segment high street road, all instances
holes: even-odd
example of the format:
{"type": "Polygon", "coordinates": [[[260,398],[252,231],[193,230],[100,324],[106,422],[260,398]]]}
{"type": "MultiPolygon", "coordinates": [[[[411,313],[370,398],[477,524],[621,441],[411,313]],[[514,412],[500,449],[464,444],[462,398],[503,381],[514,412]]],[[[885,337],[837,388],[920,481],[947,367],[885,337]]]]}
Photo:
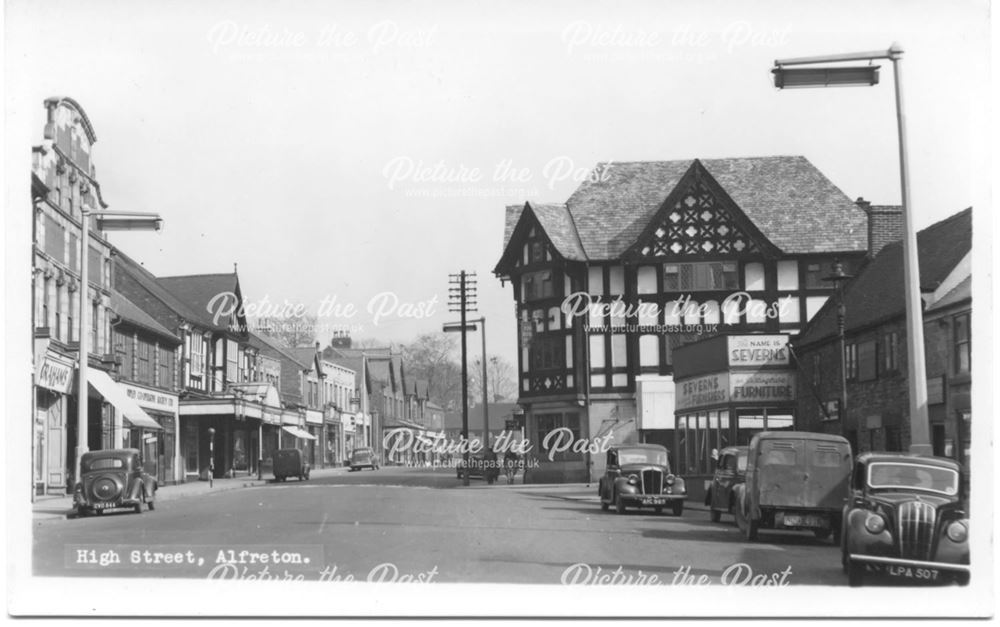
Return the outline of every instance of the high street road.
{"type": "Polygon", "coordinates": [[[481,479],[464,488],[451,469],[391,468],[353,473],[323,471],[304,482],[273,483],[186,498],[162,499],[153,512],[112,514],[75,519],[50,518],[36,521],[33,540],[34,573],[39,576],[258,579],[291,579],[337,581],[392,581],[613,584],[709,584],[846,585],[836,546],[801,532],[762,532],[760,542],[746,543],[728,515],[719,523],[710,523],[707,510],[692,502],[681,517],[644,510],[620,515],[600,510],[595,487],[550,485],[486,485],[481,479]]]}

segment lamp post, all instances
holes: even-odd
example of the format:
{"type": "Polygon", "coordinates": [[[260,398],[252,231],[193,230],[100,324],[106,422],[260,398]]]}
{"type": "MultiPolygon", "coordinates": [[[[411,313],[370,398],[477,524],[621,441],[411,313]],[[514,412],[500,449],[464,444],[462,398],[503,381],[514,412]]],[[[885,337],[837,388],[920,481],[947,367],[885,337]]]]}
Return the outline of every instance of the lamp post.
{"type": "Polygon", "coordinates": [[[832,274],[822,279],[835,284],[838,303],[837,318],[838,340],[840,359],[840,395],[838,413],[838,417],[840,421],[841,435],[846,436],[847,432],[847,382],[845,332],[846,306],[844,295],[844,283],[854,277],[845,273],[841,262],[837,259],[832,265],[832,274]]]}
{"type": "Polygon", "coordinates": [[[917,240],[910,195],[905,117],[902,94],[901,62],[904,49],[897,43],[893,43],[888,50],[775,60],[773,71],[776,88],[854,85],[873,85],[878,83],[877,66],[816,67],[830,63],[868,61],[887,59],[893,64],[901,191],[904,228],[903,242],[905,299],[907,334],[909,412],[911,432],[910,453],[931,455],[930,430],[928,418],[925,355],[920,291],[917,240]]]}
{"type": "Polygon", "coordinates": [[[88,451],[88,400],[89,390],[88,385],[89,325],[89,243],[90,219],[92,215],[99,231],[159,230],[162,225],[162,219],[158,214],[152,213],[109,211],[94,211],[89,205],[82,205],[81,210],[82,233],[80,239],[81,260],[80,264],[81,284],[79,321],[80,321],[78,368],[78,386],[77,441],[74,472],[74,483],[79,481],[82,456],[88,451]]]}

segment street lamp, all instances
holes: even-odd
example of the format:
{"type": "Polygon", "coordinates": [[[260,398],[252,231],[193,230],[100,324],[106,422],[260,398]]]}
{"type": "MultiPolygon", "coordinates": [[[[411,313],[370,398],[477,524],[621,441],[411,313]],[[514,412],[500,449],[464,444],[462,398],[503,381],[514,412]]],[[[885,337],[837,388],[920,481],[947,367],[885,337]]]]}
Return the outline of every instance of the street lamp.
{"type": "Polygon", "coordinates": [[[88,452],[88,401],[89,391],[88,386],[89,322],[88,317],[90,309],[88,305],[89,267],[89,244],[90,216],[94,217],[98,231],[158,230],[162,227],[163,220],[158,214],[152,213],[108,211],[94,211],[89,205],[82,205],[81,210],[82,234],[80,240],[81,261],[80,266],[81,279],[80,310],[79,318],[80,324],[78,366],[78,390],[77,443],[75,461],[74,480],[79,482],[81,460],[84,453],[88,452]]]}
{"type": "Polygon", "coordinates": [[[901,62],[903,50],[898,43],[893,43],[888,50],[775,60],[772,71],[776,87],[810,87],[850,85],[873,85],[877,83],[877,66],[873,75],[871,66],[856,66],[849,68],[827,68],[827,73],[819,72],[819,68],[791,68],[787,66],[818,66],[830,63],[865,61],[871,62],[877,59],[890,59],[893,65],[900,169],[901,197],[904,227],[903,250],[907,336],[909,409],[911,433],[910,453],[928,455],[932,453],[927,407],[926,375],[922,319],[922,303],[920,293],[917,240],[910,196],[904,108],[902,96],[901,62]],[[831,72],[836,75],[836,80],[830,80],[831,72]]]}
{"type": "Polygon", "coordinates": [[[846,306],[844,295],[844,284],[854,276],[844,272],[843,264],[837,259],[832,265],[832,274],[822,280],[834,283],[838,300],[837,323],[840,358],[840,396],[838,414],[841,427],[841,434],[846,436],[847,426],[847,416],[846,412],[847,404],[847,384],[846,361],[845,330],[846,306]]]}

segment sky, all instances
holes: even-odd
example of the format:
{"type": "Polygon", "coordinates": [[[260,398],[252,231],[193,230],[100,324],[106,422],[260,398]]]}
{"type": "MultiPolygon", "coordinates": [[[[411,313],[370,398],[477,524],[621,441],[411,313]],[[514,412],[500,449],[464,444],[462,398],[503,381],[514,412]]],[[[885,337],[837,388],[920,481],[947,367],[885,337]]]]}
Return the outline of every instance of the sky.
{"type": "MultiPolygon", "coordinates": [[[[989,26],[986,2],[494,2],[45,2],[14,0],[5,3],[6,170],[12,183],[7,188],[9,207],[25,204],[30,145],[41,143],[45,97],[70,96],[83,105],[97,133],[93,162],[109,209],[160,212],[166,224],[162,232],[113,234],[110,240],[159,276],[227,272],[236,264],[247,304],[266,314],[265,303],[301,302],[314,314],[325,301],[321,342],[340,324],[356,335],[403,343],[456,318],[447,308],[448,275],[463,270],[478,273],[479,313],[489,321],[488,350],[516,363],[517,335],[511,290],[491,274],[501,254],[505,205],[528,201],[563,202],[597,162],[803,154],[852,199],[862,196],[876,204],[899,203],[900,189],[892,68],[883,60],[878,87],[779,91],[770,82],[774,59],[884,49],[897,40],[905,50],[902,69],[915,223],[921,228],[967,207],[990,205],[988,129],[989,26]]],[[[8,243],[25,251],[8,270],[30,263],[28,217],[7,213],[8,243]]],[[[979,211],[975,228],[990,232],[988,211],[979,211]]]]}

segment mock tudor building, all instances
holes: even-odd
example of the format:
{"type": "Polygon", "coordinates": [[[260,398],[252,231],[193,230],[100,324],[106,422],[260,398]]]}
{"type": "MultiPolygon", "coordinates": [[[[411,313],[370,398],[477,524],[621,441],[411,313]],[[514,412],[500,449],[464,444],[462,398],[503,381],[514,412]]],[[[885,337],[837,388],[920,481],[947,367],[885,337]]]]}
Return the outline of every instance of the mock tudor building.
{"type": "MultiPolygon", "coordinates": [[[[794,342],[799,363],[799,409],[800,429],[845,435],[855,451],[907,451],[910,444],[906,329],[902,241],[887,244],[845,287],[845,362],[847,385],[847,404],[845,412],[840,412],[840,364],[836,299],[823,308],[794,342]]],[[[926,372],[931,442],[934,454],[955,459],[968,467],[971,423],[970,387],[971,381],[971,264],[972,212],[971,207],[920,231],[917,236],[922,296],[926,372]]]]}
{"type": "Polygon", "coordinates": [[[835,258],[850,272],[857,268],[886,216],[848,198],[803,156],[764,157],[600,164],[565,203],[507,206],[503,253],[493,272],[513,286],[519,332],[518,401],[526,413],[526,431],[540,465],[528,472],[525,481],[583,481],[604,471],[602,455],[543,449],[543,436],[561,427],[579,438],[593,439],[609,435],[614,443],[641,441],[664,444],[677,456],[673,351],[681,345],[717,334],[797,334],[833,293],[833,284],[823,280],[835,258]]]}

